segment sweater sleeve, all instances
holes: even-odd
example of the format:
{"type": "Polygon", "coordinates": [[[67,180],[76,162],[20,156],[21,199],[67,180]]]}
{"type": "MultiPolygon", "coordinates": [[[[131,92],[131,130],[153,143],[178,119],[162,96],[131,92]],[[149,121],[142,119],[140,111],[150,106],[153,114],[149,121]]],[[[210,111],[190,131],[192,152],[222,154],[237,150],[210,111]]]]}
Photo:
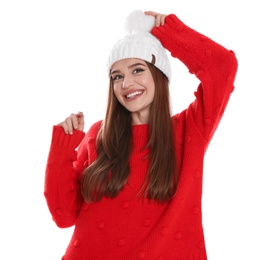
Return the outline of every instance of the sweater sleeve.
{"type": "MultiPolygon", "coordinates": [[[[77,156],[77,148],[85,136],[84,132],[76,130],[74,131],[73,135],[65,134],[61,126],[54,126],[53,129],[52,139],[46,167],[45,181],[44,194],[48,207],[55,223],[61,228],[73,226],[78,215],[78,211],[83,201],[80,192],[78,177],[78,171],[74,168],[75,160],[78,166],[83,163],[87,158],[84,152],[81,156],[77,156]]],[[[81,151],[87,148],[83,148],[81,144],[80,146],[81,151]]]]}
{"type": "Polygon", "coordinates": [[[164,26],[154,27],[151,33],[158,38],[166,49],[170,52],[172,56],[183,62],[188,69],[190,73],[195,74],[200,83],[194,94],[196,98],[187,110],[188,116],[191,116],[197,128],[207,143],[209,142],[217,127],[225,109],[231,93],[234,88],[234,82],[238,64],[234,52],[228,50],[214,41],[190,28],[177,18],[174,14],[170,14],[166,18],[164,26]]]}

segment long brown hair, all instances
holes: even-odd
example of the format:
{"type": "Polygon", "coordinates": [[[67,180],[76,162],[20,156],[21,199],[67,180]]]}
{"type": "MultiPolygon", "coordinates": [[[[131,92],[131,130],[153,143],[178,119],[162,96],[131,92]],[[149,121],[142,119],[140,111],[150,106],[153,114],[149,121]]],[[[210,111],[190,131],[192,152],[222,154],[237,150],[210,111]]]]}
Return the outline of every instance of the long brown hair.
{"type": "MultiPolygon", "coordinates": [[[[96,146],[98,155],[96,160],[83,171],[81,178],[81,191],[84,198],[87,203],[101,200],[103,196],[112,198],[116,197],[123,188],[127,181],[130,173],[129,162],[130,155],[132,151],[132,122],[131,113],[120,104],[114,94],[112,80],[110,80],[107,109],[105,119],[98,134],[96,146]]],[[[150,162],[148,171],[142,191],[145,196],[159,202],[164,202],[170,199],[176,192],[178,181],[178,175],[176,167],[171,113],[168,78],[154,66],[147,62],[155,83],[155,93],[153,101],[151,105],[149,120],[149,141],[147,145],[150,149],[150,154],[149,158],[150,162]]]]}

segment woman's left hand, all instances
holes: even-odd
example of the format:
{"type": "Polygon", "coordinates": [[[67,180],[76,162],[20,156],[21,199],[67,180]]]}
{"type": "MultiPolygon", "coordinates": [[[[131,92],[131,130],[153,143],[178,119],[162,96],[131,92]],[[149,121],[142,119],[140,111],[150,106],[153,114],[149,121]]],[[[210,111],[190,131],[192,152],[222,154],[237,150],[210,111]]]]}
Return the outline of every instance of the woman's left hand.
{"type": "Polygon", "coordinates": [[[156,27],[161,26],[163,26],[165,22],[165,19],[167,15],[158,13],[153,11],[146,11],[145,13],[146,15],[150,15],[155,17],[155,25],[156,27]]]}

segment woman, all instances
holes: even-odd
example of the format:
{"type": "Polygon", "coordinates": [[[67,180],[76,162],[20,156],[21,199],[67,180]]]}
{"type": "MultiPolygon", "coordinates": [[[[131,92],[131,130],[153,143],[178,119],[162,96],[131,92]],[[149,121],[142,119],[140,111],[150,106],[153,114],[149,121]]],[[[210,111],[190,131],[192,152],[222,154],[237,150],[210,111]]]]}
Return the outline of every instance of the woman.
{"type": "Polygon", "coordinates": [[[53,135],[47,164],[44,194],[50,211],[56,224],[62,228],[76,226],[69,245],[62,259],[68,260],[99,259],[123,259],[127,260],[138,259],[207,259],[203,232],[201,206],[203,163],[206,150],[223,114],[232,91],[237,69],[237,60],[234,53],[187,26],[173,14],[165,15],[150,11],[149,12],[133,11],[127,19],[127,28],[130,34],[116,43],[109,56],[108,67],[110,82],[107,109],[105,119],[97,122],[84,134],[84,113],[73,114],[59,124],[53,127],[53,135]],[[170,65],[166,50],[174,57],[183,62],[191,73],[201,81],[195,93],[195,99],[188,108],[178,114],[171,116],[169,98],[169,85],[171,78],[170,65]]]}

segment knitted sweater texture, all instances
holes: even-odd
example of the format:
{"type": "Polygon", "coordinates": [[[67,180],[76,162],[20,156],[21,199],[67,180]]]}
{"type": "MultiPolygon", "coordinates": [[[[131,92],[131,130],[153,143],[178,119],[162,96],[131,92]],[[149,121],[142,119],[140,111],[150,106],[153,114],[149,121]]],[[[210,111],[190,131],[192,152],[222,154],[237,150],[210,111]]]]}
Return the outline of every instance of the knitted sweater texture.
{"type": "Polygon", "coordinates": [[[86,204],[81,196],[78,179],[84,168],[97,158],[96,143],[97,133],[101,124],[101,120],[92,125],[86,134],[80,131],[75,131],[73,135],[66,135],[61,127],[54,125],[51,145],[47,162],[44,195],[54,221],[60,228],[66,228],[75,225],[74,232],[62,260],[133,260],[137,259],[158,260],[207,260],[202,222],[201,200],[202,196],[203,161],[206,150],[223,114],[234,86],[235,77],[237,69],[237,60],[233,52],[187,26],[173,14],[166,16],[165,26],[155,27],[152,32],[161,42],[171,55],[184,63],[190,72],[199,79],[200,83],[195,93],[195,98],[188,108],[172,117],[177,161],[181,163],[179,187],[173,199],[163,204],[147,200],[137,195],[145,179],[149,161],[145,159],[145,155],[150,151],[143,149],[148,141],[148,125],[133,125],[132,130],[132,135],[134,146],[130,161],[130,176],[124,189],[115,199],[103,198],[100,202],[86,204]]]}

